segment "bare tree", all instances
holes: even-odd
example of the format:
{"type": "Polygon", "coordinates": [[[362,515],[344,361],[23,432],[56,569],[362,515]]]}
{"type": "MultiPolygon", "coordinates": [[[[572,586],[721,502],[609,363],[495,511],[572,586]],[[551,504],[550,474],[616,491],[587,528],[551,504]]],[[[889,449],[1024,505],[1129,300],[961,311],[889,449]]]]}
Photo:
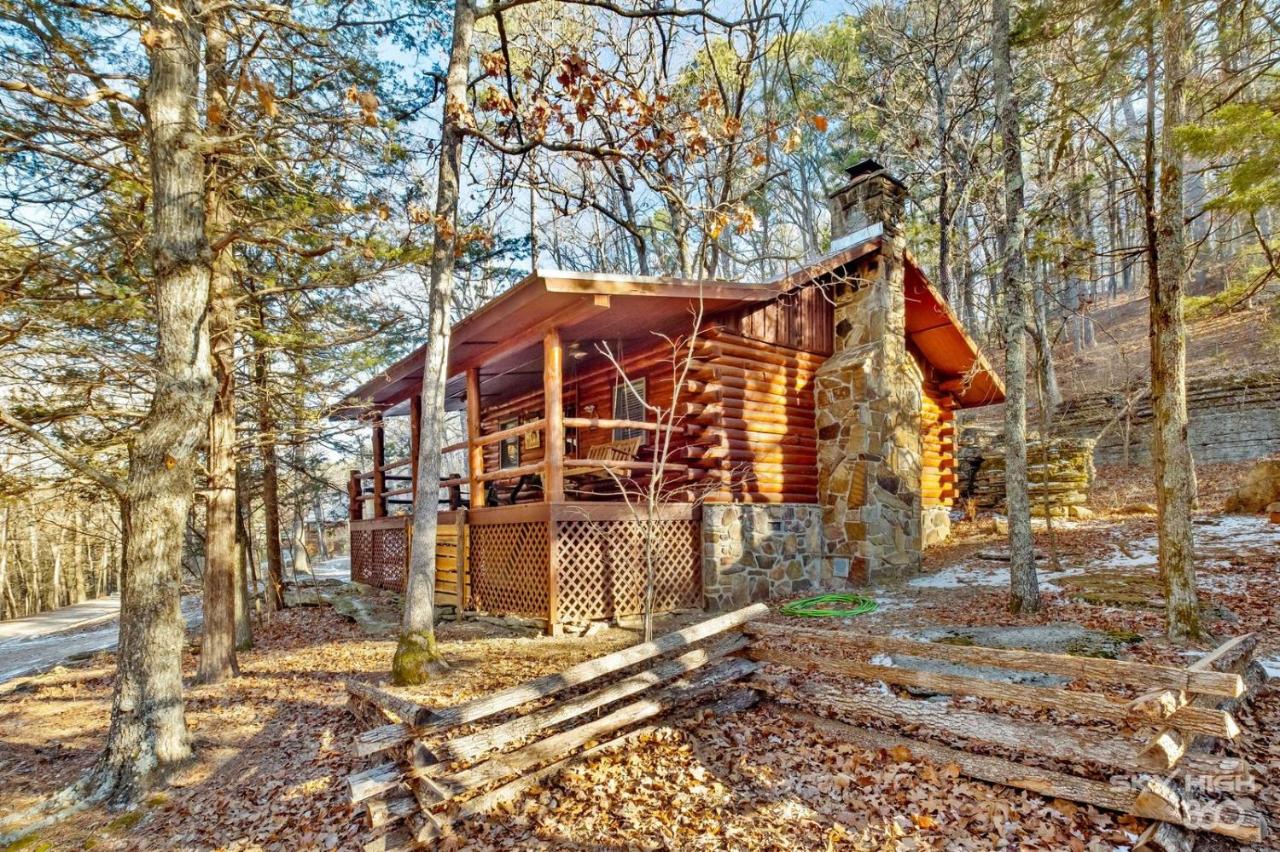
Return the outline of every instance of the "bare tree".
{"type": "Polygon", "coordinates": [[[1011,609],[1015,612],[1035,611],[1041,608],[1031,532],[1026,439],[1026,274],[1024,220],[1024,187],[1018,106],[1014,92],[1009,34],[1010,12],[1008,0],[995,0],[992,48],[994,54],[997,112],[1004,177],[1004,220],[1001,230],[1004,340],[1006,349],[1005,454],[1005,481],[1010,553],[1011,609]]]}
{"type": "Polygon", "coordinates": [[[1183,156],[1175,135],[1184,118],[1187,55],[1190,45],[1186,12],[1180,0],[1161,0],[1159,7],[1163,69],[1163,117],[1160,138],[1159,211],[1155,227],[1156,273],[1150,278],[1151,354],[1151,394],[1155,420],[1152,437],[1156,479],[1159,564],[1165,592],[1168,637],[1178,642],[1203,638],[1195,580],[1195,567],[1191,522],[1195,499],[1194,464],[1188,439],[1188,416],[1186,398],[1186,330],[1183,300],[1186,276],[1183,186],[1183,156]]]}

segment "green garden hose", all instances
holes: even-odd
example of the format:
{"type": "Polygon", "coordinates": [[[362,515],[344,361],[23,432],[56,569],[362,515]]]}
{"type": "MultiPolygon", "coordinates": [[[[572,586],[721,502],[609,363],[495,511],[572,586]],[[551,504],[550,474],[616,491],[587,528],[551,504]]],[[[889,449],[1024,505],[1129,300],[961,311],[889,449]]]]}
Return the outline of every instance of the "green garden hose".
{"type": "Polygon", "coordinates": [[[852,617],[871,613],[877,610],[878,605],[874,599],[861,595],[849,593],[830,593],[790,602],[781,607],[782,614],[794,617],[852,617]],[[837,608],[830,606],[834,604],[843,604],[849,606],[837,608]]]}

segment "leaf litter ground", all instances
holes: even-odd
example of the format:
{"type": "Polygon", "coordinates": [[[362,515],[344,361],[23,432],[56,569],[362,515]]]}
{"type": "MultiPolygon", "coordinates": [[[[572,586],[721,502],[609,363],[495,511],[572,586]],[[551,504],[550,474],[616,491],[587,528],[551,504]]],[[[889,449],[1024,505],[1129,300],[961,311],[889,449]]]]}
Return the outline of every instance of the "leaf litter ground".
{"type": "MultiPolygon", "coordinates": [[[[509,808],[460,826],[443,847],[469,849],[935,849],[1108,850],[1128,847],[1144,826],[1139,820],[964,778],[953,765],[933,765],[902,749],[869,753],[761,707],[726,718],[693,717],[634,744],[578,765],[509,808]]],[[[187,713],[197,757],[130,814],[89,810],[23,841],[28,849],[349,849],[358,847],[364,819],[348,805],[344,776],[367,765],[349,752],[356,725],[345,707],[344,677],[377,681],[387,670],[395,646],[390,637],[369,635],[327,607],[297,607],[259,629],[254,650],[241,654],[242,677],[227,684],[189,688],[187,713]]],[[[1186,662],[1186,652],[1162,640],[1161,612],[1149,603],[1081,593],[1079,584],[1058,583],[1046,558],[1045,609],[1034,616],[1011,616],[1005,611],[1007,564],[996,559],[1004,545],[990,518],[958,523],[951,542],[926,556],[925,577],[952,576],[955,582],[904,582],[874,590],[884,608],[849,625],[829,618],[805,621],[815,626],[906,632],[941,626],[1031,625],[1070,622],[1139,639],[1124,656],[1147,661],[1186,662]]],[[[99,749],[108,719],[113,659],[107,655],[32,680],[0,696],[0,814],[20,809],[77,778],[99,749]]],[[[1225,517],[1208,510],[1197,525],[1205,612],[1215,636],[1260,633],[1259,658],[1279,666],[1280,527],[1268,528],[1260,518],[1225,517]]],[[[589,638],[531,638],[488,622],[442,625],[441,640],[453,667],[447,679],[415,692],[424,702],[447,706],[635,642],[635,633],[617,628],[589,638]]],[[[1155,579],[1154,518],[1130,514],[1127,505],[1143,496],[1141,471],[1104,470],[1093,500],[1100,517],[1057,527],[1057,548],[1065,577],[1116,573],[1143,584],[1155,579]]],[[[1266,686],[1239,719],[1246,730],[1235,748],[1258,768],[1261,785],[1248,799],[1280,826],[1280,690],[1266,686]]],[[[1200,470],[1203,506],[1214,511],[1240,469],[1221,465],[1200,470]]],[[[678,628],[696,615],[666,618],[658,629],[678,628]]],[[[1048,532],[1037,530],[1037,547],[1050,550],[1048,532]]],[[[189,677],[196,666],[189,647],[183,663],[189,677]]]]}

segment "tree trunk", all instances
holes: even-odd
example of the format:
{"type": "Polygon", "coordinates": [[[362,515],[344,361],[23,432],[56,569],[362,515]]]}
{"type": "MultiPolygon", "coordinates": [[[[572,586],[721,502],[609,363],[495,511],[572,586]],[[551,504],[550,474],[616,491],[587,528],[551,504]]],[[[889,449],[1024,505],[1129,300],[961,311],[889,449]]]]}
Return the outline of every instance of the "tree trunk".
{"type": "MultiPolygon", "coordinates": [[[[212,373],[217,386],[208,427],[208,488],[206,504],[206,555],[203,582],[203,625],[197,681],[204,684],[217,683],[239,674],[236,653],[235,605],[236,551],[236,488],[235,336],[236,296],[231,267],[233,260],[229,245],[214,255],[211,272],[209,317],[212,373]]],[[[211,13],[205,25],[208,135],[218,138],[226,133],[228,79],[226,37],[223,14],[211,13]]],[[[215,154],[207,164],[210,174],[206,205],[209,231],[221,238],[229,225],[225,196],[227,179],[215,154]]]]}
{"type": "Polygon", "coordinates": [[[89,548],[88,543],[84,541],[82,526],[83,516],[78,509],[73,516],[71,559],[71,604],[80,603],[86,599],[85,565],[88,561],[89,555],[89,548]],[[81,560],[82,542],[86,559],[83,564],[81,560]]]}
{"type": "Polygon", "coordinates": [[[325,525],[323,507],[323,503],[319,490],[314,494],[313,501],[313,510],[315,514],[318,556],[323,561],[330,559],[330,555],[325,534],[325,525]]]}
{"type": "Polygon", "coordinates": [[[157,340],[155,386],[150,409],[130,446],[129,472],[122,503],[124,570],[117,668],[106,748],[89,780],[92,796],[122,803],[134,800],[156,773],[190,757],[190,745],[184,718],[180,656],[186,628],[180,610],[179,575],[185,527],[192,500],[193,476],[213,397],[206,318],[210,273],[204,211],[204,170],[199,123],[200,31],[193,2],[179,1],[151,7],[149,38],[150,77],[147,87],[147,123],[152,185],[152,257],[157,340]]]}
{"type": "Polygon", "coordinates": [[[993,50],[997,119],[1002,146],[1005,218],[999,233],[1002,245],[1004,308],[1003,324],[1006,359],[1005,446],[1006,490],[1010,554],[1011,610],[1015,612],[1037,611],[1040,607],[1037,575],[1033,557],[1027,472],[1026,427],[1026,269],[1024,239],[1024,188],[1018,107],[1014,92],[1009,37],[1010,13],[1008,0],[994,0],[993,50]]]}
{"type": "Polygon", "coordinates": [[[1157,273],[1151,295],[1153,437],[1157,494],[1159,559],[1166,598],[1167,633],[1173,641],[1203,638],[1197,597],[1191,519],[1194,502],[1193,460],[1188,439],[1188,416],[1186,402],[1186,351],[1183,306],[1185,270],[1183,191],[1183,161],[1174,134],[1184,119],[1184,95],[1188,33],[1185,11],[1178,0],[1160,0],[1164,66],[1163,95],[1164,109],[1160,140],[1159,213],[1156,228],[1157,273]]]}
{"type": "Polygon", "coordinates": [[[442,461],[442,442],[455,250],[455,233],[459,198],[460,162],[464,136],[461,120],[466,109],[467,75],[476,13],[471,0],[456,0],[448,70],[437,189],[436,220],[429,284],[428,342],[423,375],[418,477],[414,485],[413,545],[407,583],[402,630],[393,662],[393,681],[398,684],[420,684],[437,674],[443,666],[434,634],[434,601],[437,504],[442,461]]]}
{"type": "Polygon", "coordinates": [[[252,551],[248,528],[243,513],[243,494],[244,486],[243,477],[237,469],[236,483],[235,530],[235,539],[237,552],[235,586],[235,641],[237,650],[247,650],[253,647],[252,616],[256,592],[256,575],[251,587],[250,579],[252,551]]]}
{"type": "Polygon", "coordinates": [[[12,600],[8,579],[9,525],[10,507],[6,505],[0,508],[0,619],[17,617],[17,613],[11,608],[6,612],[6,600],[12,600]]]}
{"type": "Polygon", "coordinates": [[[55,610],[61,607],[64,599],[63,590],[64,581],[63,574],[63,558],[65,538],[65,529],[59,529],[56,539],[51,549],[52,553],[52,572],[48,598],[47,609],[55,610]]]}
{"type": "MultiPolygon", "coordinates": [[[[262,467],[262,494],[264,506],[264,532],[267,561],[267,573],[265,595],[267,611],[277,611],[283,608],[283,558],[281,549],[278,468],[274,415],[272,411],[269,382],[269,365],[265,342],[255,336],[254,371],[257,399],[257,415],[259,434],[259,449],[262,467]]],[[[266,318],[263,304],[260,299],[256,305],[260,332],[266,333],[266,318]]]]}
{"type": "Polygon", "coordinates": [[[1033,301],[1035,340],[1040,388],[1042,392],[1041,405],[1047,405],[1049,411],[1056,411],[1062,402],[1053,355],[1053,343],[1048,329],[1047,292],[1049,288],[1049,275],[1047,264],[1041,263],[1040,281],[1033,289],[1033,301]]]}

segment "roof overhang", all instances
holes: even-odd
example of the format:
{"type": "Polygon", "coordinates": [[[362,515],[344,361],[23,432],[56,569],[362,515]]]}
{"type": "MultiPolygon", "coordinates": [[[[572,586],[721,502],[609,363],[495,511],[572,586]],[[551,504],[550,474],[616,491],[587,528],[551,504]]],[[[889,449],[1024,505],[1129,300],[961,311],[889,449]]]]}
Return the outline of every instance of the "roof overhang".
{"type": "Polygon", "coordinates": [[[940,376],[942,389],[954,395],[961,408],[977,407],[1004,402],[1005,390],[1002,382],[947,302],[927,278],[909,251],[905,259],[906,334],[922,356],[940,376]]]}
{"type": "MultiPolygon", "coordinates": [[[[451,331],[446,407],[452,411],[464,407],[465,373],[478,367],[485,396],[503,396],[540,386],[543,337],[553,328],[559,330],[562,344],[571,351],[602,360],[597,347],[606,343],[614,352],[659,341],[657,335],[688,333],[697,314],[710,314],[748,302],[767,301],[778,293],[771,285],[539,270],[457,323],[451,331]]],[[[373,411],[399,413],[398,403],[419,392],[426,354],[425,344],[349,394],[331,417],[356,418],[373,411]]]]}
{"type": "MultiPolygon", "coordinates": [[[[465,373],[476,367],[485,397],[505,397],[541,387],[542,340],[552,328],[559,330],[562,345],[584,368],[606,359],[599,351],[604,344],[616,355],[658,342],[658,335],[688,334],[695,319],[748,303],[769,301],[779,295],[813,283],[880,249],[882,230],[876,225],[843,239],[826,256],[762,284],[539,270],[457,323],[451,331],[445,408],[457,411],[465,406],[465,373]]],[[[908,252],[905,281],[907,336],[963,408],[1003,402],[1005,388],[955,315],[908,252]]],[[[426,353],[425,344],[349,394],[331,416],[352,420],[375,411],[393,415],[407,411],[406,399],[420,392],[426,353]]]]}

